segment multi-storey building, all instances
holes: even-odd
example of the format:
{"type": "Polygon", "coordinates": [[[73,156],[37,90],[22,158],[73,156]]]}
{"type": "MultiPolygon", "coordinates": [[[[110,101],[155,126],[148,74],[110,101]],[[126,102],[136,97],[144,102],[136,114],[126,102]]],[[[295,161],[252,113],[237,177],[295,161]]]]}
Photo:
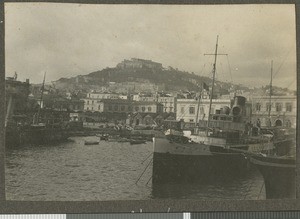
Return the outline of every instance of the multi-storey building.
{"type": "Polygon", "coordinates": [[[297,96],[271,96],[271,100],[269,96],[257,96],[252,98],[252,121],[255,121],[259,118],[262,126],[287,126],[296,127],[297,104],[296,102],[297,96]],[[268,115],[270,110],[270,116],[268,115]]]}
{"type": "Polygon", "coordinates": [[[163,112],[171,113],[176,112],[176,98],[172,96],[169,96],[165,95],[163,96],[159,96],[157,101],[163,105],[163,112]]]}
{"type": "MultiPolygon", "coordinates": [[[[196,121],[197,114],[197,110],[199,109],[198,114],[198,121],[201,120],[208,120],[209,108],[210,100],[208,99],[202,99],[199,101],[195,99],[177,99],[176,120],[183,120],[184,122],[195,123],[196,121]]],[[[229,99],[212,99],[211,115],[212,114],[216,113],[216,110],[219,110],[224,107],[230,107],[231,105],[231,100],[229,99]]]]}
{"type": "Polygon", "coordinates": [[[156,102],[133,101],[132,101],[124,99],[101,99],[103,100],[98,100],[91,104],[93,105],[88,105],[85,107],[86,111],[101,112],[123,113],[141,112],[154,113],[161,113],[163,109],[163,105],[156,102]]]}
{"type": "Polygon", "coordinates": [[[84,100],[84,110],[87,111],[97,111],[98,106],[98,102],[101,100],[110,99],[116,99],[114,100],[121,99],[127,99],[127,96],[121,95],[122,94],[104,92],[91,92],[87,94],[87,96],[84,100]]]}
{"type": "Polygon", "coordinates": [[[169,113],[173,113],[176,112],[176,99],[174,96],[154,94],[144,95],[140,94],[136,94],[132,96],[134,101],[152,102],[157,102],[163,105],[163,112],[169,113]]]}

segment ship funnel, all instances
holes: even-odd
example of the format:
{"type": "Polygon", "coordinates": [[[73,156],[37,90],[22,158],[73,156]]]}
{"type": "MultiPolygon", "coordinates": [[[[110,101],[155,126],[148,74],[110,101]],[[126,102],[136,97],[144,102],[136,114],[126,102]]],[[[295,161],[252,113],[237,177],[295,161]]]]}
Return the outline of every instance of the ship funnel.
{"type": "Polygon", "coordinates": [[[221,108],[221,114],[229,115],[230,113],[230,108],[227,106],[225,106],[221,108]]]}
{"type": "Polygon", "coordinates": [[[231,114],[234,116],[241,116],[245,106],[246,102],[246,98],[242,96],[236,96],[234,99],[233,105],[231,110],[231,114]]]}

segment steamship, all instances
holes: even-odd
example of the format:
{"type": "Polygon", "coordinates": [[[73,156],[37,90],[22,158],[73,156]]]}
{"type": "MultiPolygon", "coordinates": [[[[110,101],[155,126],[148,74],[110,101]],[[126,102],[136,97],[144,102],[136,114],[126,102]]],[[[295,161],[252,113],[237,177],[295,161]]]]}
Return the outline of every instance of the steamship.
{"type": "MultiPolygon", "coordinates": [[[[272,132],[261,134],[259,125],[254,127],[245,116],[246,112],[246,98],[242,96],[235,96],[231,109],[226,107],[216,113],[211,114],[213,91],[214,90],[218,42],[218,36],[214,55],[215,60],[213,67],[213,74],[208,117],[208,121],[198,121],[198,116],[196,119],[195,129],[188,131],[183,129],[184,124],[177,125],[177,130],[173,129],[168,130],[163,137],[155,137],[153,141],[153,168],[152,183],[158,183],[180,181],[187,181],[216,179],[224,174],[231,174],[236,175],[237,172],[243,173],[249,163],[241,153],[247,151],[254,153],[271,153],[274,149],[274,145],[272,140],[273,136],[272,132]]],[[[200,98],[199,98],[197,115],[199,111],[200,98]]]]}
{"type": "Polygon", "coordinates": [[[190,180],[209,179],[209,177],[217,177],[223,174],[235,174],[238,172],[243,173],[249,163],[241,153],[245,152],[258,153],[264,153],[269,154],[274,152],[274,145],[272,140],[273,134],[261,134],[258,127],[254,126],[246,122],[244,117],[246,98],[241,96],[234,97],[234,103],[231,109],[222,110],[216,114],[210,114],[210,120],[200,122],[193,131],[173,130],[168,130],[164,137],[155,137],[153,143],[154,147],[153,162],[153,182],[163,182],[166,180],[192,181],[190,180]]]}

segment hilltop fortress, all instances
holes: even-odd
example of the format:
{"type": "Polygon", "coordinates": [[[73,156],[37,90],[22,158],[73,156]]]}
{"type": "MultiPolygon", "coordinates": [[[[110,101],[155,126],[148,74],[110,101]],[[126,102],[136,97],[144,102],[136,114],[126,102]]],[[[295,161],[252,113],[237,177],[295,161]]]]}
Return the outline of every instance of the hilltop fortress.
{"type": "Polygon", "coordinates": [[[151,60],[147,60],[135,58],[131,58],[130,60],[124,60],[115,67],[123,69],[126,68],[145,68],[157,69],[161,69],[163,68],[161,63],[154,62],[151,60]]]}

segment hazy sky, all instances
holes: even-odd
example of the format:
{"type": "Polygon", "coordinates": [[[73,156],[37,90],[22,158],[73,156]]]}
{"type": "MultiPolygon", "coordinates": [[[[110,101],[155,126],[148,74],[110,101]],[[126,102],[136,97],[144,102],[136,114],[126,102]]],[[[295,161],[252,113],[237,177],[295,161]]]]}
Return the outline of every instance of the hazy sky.
{"type": "Polygon", "coordinates": [[[47,3],[5,3],[5,33],[6,75],[11,76],[17,71],[20,80],[27,78],[36,83],[42,82],[43,72],[47,72],[47,81],[52,81],[64,77],[69,77],[85,74],[108,67],[114,67],[124,59],[129,59],[133,57],[147,59],[162,63],[164,67],[171,66],[186,71],[192,71],[209,77],[212,67],[213,57],[202,55],[206,53],[213,53],[215,48],[216,36],[219,35],[219,53],[228,53],[228,58],[224,56],[218,56],[217,79],[230,82],[248,84],[252,86],[269,85],[271,60],[274,60],[274,85],[296,89],[296,52],[295,29],[295,12],[294,5],[163,5],[98,5],[47,3]],[[231,67],[232,81],[230,75],[229,66],[231,67]]]}

